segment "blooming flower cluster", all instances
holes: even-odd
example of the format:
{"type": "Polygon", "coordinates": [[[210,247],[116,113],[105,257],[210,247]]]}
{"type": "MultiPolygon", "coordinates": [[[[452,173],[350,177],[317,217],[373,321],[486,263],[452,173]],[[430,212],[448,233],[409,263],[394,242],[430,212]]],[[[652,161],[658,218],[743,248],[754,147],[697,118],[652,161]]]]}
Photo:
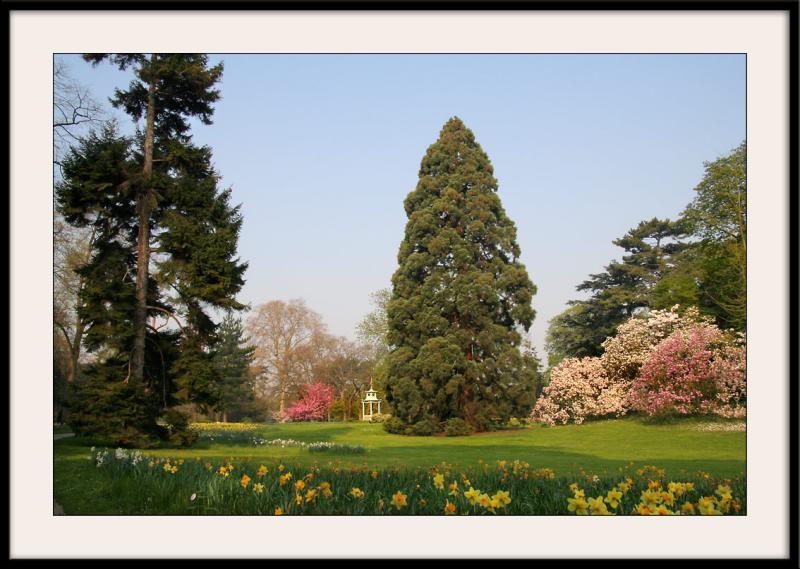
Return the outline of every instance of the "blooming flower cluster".
{"type": "MultiPolygon", "coordinates": [[[[622,514],[667,516],[682,515],[722,515],[741,511],[741,503],[733,497],[731,487],[726,484],[718,485],[713,495],[698,496],[693,482],[670,482],[663,486],[660,479],[647,480],[647,487],[640,492],[638,503],[627,502],[631,511],[626,512],[622,505],[624,497],[630,492],[634,484],[633,479],[627,478],[616,485],[603,496],[585,498],[585,492],[575,483],[569,485],[574,497],[567,499],[567,511],[580,515],[609,515],[622,514]]],[[[636,472],[645,474],[648,470],[641,470],[636,472]]]]}
{"type": "Polygon", "coordinates": [[[332,387],[323,383],[316,382],[305,386],[303,395],[301,399],[293,405],[287,409],[285,413],[287,418],[292,421],[318,421],[324,419],[330,408],[334,399],[334,391],[332,387]]]}
{"type": "Polygon", "coordinates": [[[101,449],[90,455],[100,469],[97,476],[108,476],[112,490],[116,479],[134,477],[137,491],[142,497],[136,511],[143,513],[282,515],[329,514],[342,515],[543,515],[569,512],[581,515],[690,515],[744,514],[746,504],[735,497],[742,490],[742,479],[718,480],[705,471],[677,482],[669,482],[663,469],[650,465],[633,470],[633,462],[620,470],[620,476],[612,479],[582,470],[580,478],[567,487],[570,480],[557,476],[553,469],[542,467],[532,469],[526,461],[499,460],[459,469],[444,462],[430,469],[398,467],[374,470],[366,464],[345,466],[338,462],[328,463],[327,467],[276,464],[238,463],[233,459],[209,462],[201,459],[143,456],[137,451],[101,449]]]}
{"type": "Polygon", "coordinates": [[[735,416],[738,408],[743,408],[746,378],[743,347],[733,344],[730,336],[715,326],[708,324],[700,324],[693,327],[676,331],[658,344],[642,367],[639,376],[633,381],[631,389],[631,406],[652,416],[719,412],[724,415],[735,416]]]}
{"type": "Polygon", "coordinates": [[[568,358],[559,363],[552,371],[549,385],[545,387],[532,412],[531,417],[551,425],[572,422],[579,424],[589,417],[599,417],[611,415],[619,416],[626,412],[627,402],[627,393],[629,382],[612,380],[607,373],[600,358],[594,357],[568,358]]]}
{"type": "Polygon", "coordinates": [[[615,335],[603,342],[604,352],[601,357],[567,358],[552,369],[550,383],[543,391],[532,410],[531,419],[552,425],[572,422],[579,424],[588,418],[623,415],[631,409],[654,415],[701,413],[733,418],[745,416],[746,383],[744,335],[722,331],[693,306],[680,313],[677,305],[668,310],[654,310],[631,318],[618,327],[615,335]]]}

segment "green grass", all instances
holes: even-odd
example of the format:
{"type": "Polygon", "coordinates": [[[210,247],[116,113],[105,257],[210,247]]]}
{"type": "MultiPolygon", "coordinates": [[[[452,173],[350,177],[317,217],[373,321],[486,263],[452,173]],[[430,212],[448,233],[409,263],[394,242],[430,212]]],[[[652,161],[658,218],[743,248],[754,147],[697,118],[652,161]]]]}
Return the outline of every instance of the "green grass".
{"type": "MultiPolygon", "coordinates": [[[[228,443],[200,441],[190,449],[164,448],[144,451],[149,457],[182,458],[195,464],[212,463],[216,465],[231,459],[238,465],[276,465],[280,462],[297,469],[318,465],[323,468],[347,469],[355,467],[385,471],[425,469],[446,461],[454,470],[474,468],[482,461],[493,464],[498,460],[520,460],[530,464],[530,469],[551,468],[563,480],[588,472],[604,477],[618,477],[621,468],[627,471],[646,465],[656,465],[674,479],[696,477],[698,471],[704,471],[716,478],[737,478],[745,474],[745,432],[707,432],[695,430],[698,421],[685,420],[663,425],[646,424],[636,417],[555,427],[535,426],[519,430],[509,430],[463,437],[411,437],[386,434],[380,425],[355,423],[299,424],[266,425],[253,433],[267,439],[293,439],[307,442],[326,441],[366,447],[364,454],[328,452],[311,453],[303,449],[252,445],[246,442],[228,443]]],[[[91,463],[88,441],[72,438],[54,442],[54,495],[68,514],[95,513],[119,514],[153,512],[141,504],[136,507],[119,496],[139,494],[136,483],[105,475],[91,463]]],[[[158,506],[162,512],[185,513],[165,503],[158,506]]]]}
{"type": "Polygon", "coordinates": [[[53,428],[53,434],[63,434],[72,433],[72,429],[67,425],[63,424],[65,425],[54,425],[53,428]]]}

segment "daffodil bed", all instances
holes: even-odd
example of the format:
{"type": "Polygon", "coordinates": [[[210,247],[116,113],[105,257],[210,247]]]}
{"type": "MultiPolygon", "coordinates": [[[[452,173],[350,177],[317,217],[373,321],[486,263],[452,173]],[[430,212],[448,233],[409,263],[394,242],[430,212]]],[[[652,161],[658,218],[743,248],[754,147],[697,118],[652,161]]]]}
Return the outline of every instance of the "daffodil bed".
{"type": "MultiPolygon", "coordinates": [[[[624,462],[609,450],[604,460],[585,452],[581,462],[579,448],[561,448],[564,458],[546,466],[541,460],[554,457],[543,443],[563,443],[563,427],[498,433],[455,439],[393,436],[376,430],[374,425],[327,425],[331,429],[347,427],[353,441],[366,448],[366,453],[354,456],[332,450],[321,457],[308,451],[311,442],[320,441],[326,425],[281,426],[242,429],[275,439],[304,440],[305,447],[222,446],[210,442],[193,449],[128,450],[100,447],[91,449],[79,438],[55,441],[55,497],[68,514],[353,515],[610,515],[733,515],[746,513],[744,466],[744,432],[699,432],[687,424],[659,427],[663,439],[660,448],[651,441],[647,451],[624,462]],[[683,455],[691,458],[698,450],[687,441],[703,444],[708,461],[667,459],[660,465],[646,459],[664,454],[673,444],[683,444],[683,455]],[[449,452],[424,465],[417,462],[430,455],[415,452],[415,444],[449,452]],[[528,440],[528,458],[520,456],[519,438],[528,440]],[[741,444],[740,454],[728,452],[729,463],[718,458],[741,444]],[[473,460],[470,451],[482,450],[486,459],[473,460]],[[403,466],[389,459],[406,455],[403,466]],[[543,457],[535,461],[537,447],[543,457]],[[451,451],[463,446],[464,453],[451,451]]],[[[591,445],[622,426],[629,438],[617,440],[622,447],[646,443],[650,427],[629,419],[571,427],[591,445]]],[[[604,441],[613,451],[615,440],[604,441]]]]}

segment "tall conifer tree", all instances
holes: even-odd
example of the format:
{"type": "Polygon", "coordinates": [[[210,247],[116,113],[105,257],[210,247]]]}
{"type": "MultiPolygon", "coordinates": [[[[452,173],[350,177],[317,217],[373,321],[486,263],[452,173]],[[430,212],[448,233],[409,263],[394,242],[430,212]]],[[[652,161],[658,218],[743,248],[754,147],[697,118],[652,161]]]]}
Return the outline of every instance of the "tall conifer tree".
{"type": "Polygon", "coordinates": [[[242,219],[238,207],[230,205],[230,190],[218,189],[219,176],[211,166],[211,149],[192,144],[188,121],[193,116],[208,124],[219,93],[212,88],[221,76],[221,66],[208,68],[206,56],[194,54],[156,55],[86,55],[93,62],[109,59],[121,68],[134,67],[137,76],[127,91],[117,91],[113,103],[124,108],[135,120],[145,118],[145,127],[132,139],[119,136],[113,127],[86,137],[64,161],[64,180],[57,188],[58,207],[69,224],[93,227],[100,237],[89,263],[80,270],[87,281],[79,312],[87,324],[86,349],[102,355],[88,373],[91,381],[79,387],[75,423],[88,434],[104,434],[129,439],[137,433],[156,433],[155,419],[161,408],[188,401],[211,407],[218,403],[218,378],[211,355],[216,326],[208,313],[209,308],[236,310],[244,307],[234,298],[243,285],[246,266],[235,255],[242,219]],[[165,318],[176,325],[165,327],[165,318]]]}
{"type": "Polygon", "coordinates": [[[476,430],[486,430],[492,419],[527,412],[535,396],[536,367],[519,352],[523,331],[529,329],[535,314],[530,302],[536,290],[519,258],[520,250],[516,240],[516,228],[503,209],[489,158],[460,119],[454,116],[445,124],[437,141],[429,147],[422,161],[417,188],[408,195],[404,204],[408,220],[398,256],[399,266],[392,278],[393,290],[387,309],[389,324],[388,344],[395,346],[390,356],[386,396],[396,415],[406,424],[463,418],[476,430]]]}

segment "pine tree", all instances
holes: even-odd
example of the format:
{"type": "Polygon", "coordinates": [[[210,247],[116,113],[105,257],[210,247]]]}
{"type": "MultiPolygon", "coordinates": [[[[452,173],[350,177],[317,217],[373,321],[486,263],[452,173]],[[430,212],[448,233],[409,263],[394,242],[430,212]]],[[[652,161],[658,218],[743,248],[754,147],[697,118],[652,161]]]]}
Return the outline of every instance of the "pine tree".
{"type": "Polygon", "coordinates": [[[395,347],[389,357],[386,397],[398,418],[407,424],[463,418],[476,430],[486,430],[493,419],[527,412],[535,396],[536,369],[520,353],[523,330],[528,330],[535,315],[530,302],[536,290],[521,262],[514,223],[507,217],[497,193],[498,187],[489,158],[460,119],[453,117],[445,124],[437,141],[429,147],[422,161],[417,188],[408,195],[404,204],[408,220],[398,256],[399,266],[392,278],[392,296],[387,308],[389,324],[388,343],[395,347]]]}
{"type": "MultiPolygon", "coordinates": [[[[211,166],[211,149],[194,145],[188,131],[188,118],[194,116],[210,124],[211,104],[219,95],[211,87],[220,78],[221,66],[208,69],[204,55],[163,55],[147,57],[135,54],[108,57],[122,68],[135,65],[137,78],[126,92],[118,91],[112,102],[125,108],[134,119],[146,118],[145,130],[132,139],[119,136],[113,126],[89,135],[65,158],[63,180],[57,187],[57,205],[69,224],[93,228],[98,236],[89,264],[79,269],[86,282],[78,311],[86,326],[86,350],[103,355],[87,371],[88,383],[75,388],[76,426],[88,434],[103,434],[131,441],[139,434],[159,434],[155,419],[163,408],[190,401],[210,408],[218,402],[218,380],[211,353],[217,327],[207,312],[211,308],[238,310],[244,307],[234,298],[243,285],[246,266],[235,255],[242,219],[238,207],[230,205],[230,191],[218,189],[219,176],[211,166]]],[[[86,56],[98,62],[107,56],[86,56]]]]}
{"type": "Polygon", "coordinates": [[[255,348],[248,345],[242,321],[229,312],[219,325],[213,358],[219,379],[219,395],[218,402],[215,406],[215,410],[222,413],[222,421],[227,422],[231,413],[244,408],[253,400],[254,394],[252,377],[249,370],[253,360],[255,348]]]}

